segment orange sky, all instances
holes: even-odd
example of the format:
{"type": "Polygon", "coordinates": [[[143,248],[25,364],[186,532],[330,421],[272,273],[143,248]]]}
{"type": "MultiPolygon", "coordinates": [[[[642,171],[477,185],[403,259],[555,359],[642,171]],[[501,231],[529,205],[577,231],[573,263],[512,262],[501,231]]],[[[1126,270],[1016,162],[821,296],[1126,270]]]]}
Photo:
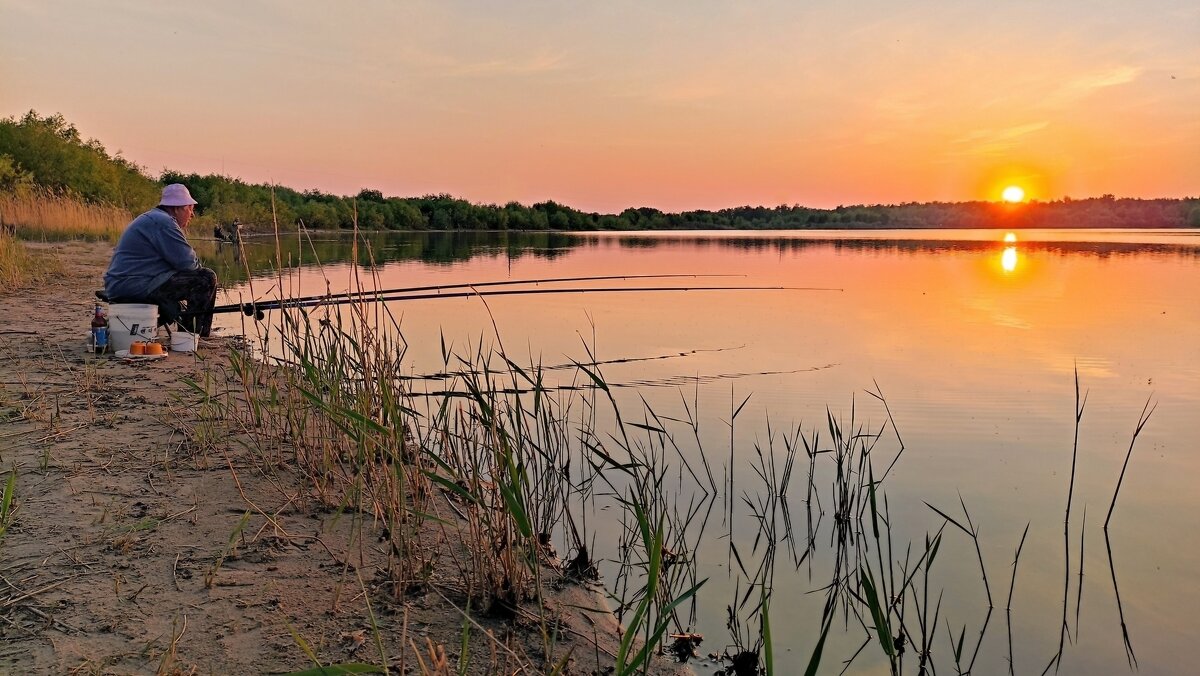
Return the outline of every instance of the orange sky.
{"type": "Polygon", "coordinates": [[[555,200],[586,210],[614,211],[644,205],[673,210],[781,203],[828,207],[840,204],[997,198],[1005,184],[1020,183],[1032,199],[1097,196],[1178,197],[1200,194],[1200,5],[1184,1],[1017,3],[860,2],[847,7],[788,2],[569,3],[535,2],[192,3],[6,0],[0,10],[0,116],[61,112],[84,132],[156,173],[163,167],[349,194],[367,186],[402,196],[446,192],[478,202],[555,200]]]}

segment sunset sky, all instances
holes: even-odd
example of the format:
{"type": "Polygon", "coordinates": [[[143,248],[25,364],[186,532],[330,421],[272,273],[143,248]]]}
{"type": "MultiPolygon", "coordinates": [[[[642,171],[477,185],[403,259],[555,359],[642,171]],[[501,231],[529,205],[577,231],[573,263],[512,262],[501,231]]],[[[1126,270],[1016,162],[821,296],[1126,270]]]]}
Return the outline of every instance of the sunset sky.
{"type": "Polygon", "coordinates": [[[368,186],[399,197],[445,192],[480,203],[555,200],[580,209],[614,212],[629,206],[652,206],[671,211],[755,204],[831,207],[841,204],[997,199],[1007,185],[1020,185],[1033,200],[1096,196],[1177,197],[1200,195],[1200,4],[1192,0],[1021,2],[712,2],[455,2],[194,2],[1,0],[0,5],[0,116],[61,112],[83,132],[156,174],[164,167],[347,194],[368,186]]]}

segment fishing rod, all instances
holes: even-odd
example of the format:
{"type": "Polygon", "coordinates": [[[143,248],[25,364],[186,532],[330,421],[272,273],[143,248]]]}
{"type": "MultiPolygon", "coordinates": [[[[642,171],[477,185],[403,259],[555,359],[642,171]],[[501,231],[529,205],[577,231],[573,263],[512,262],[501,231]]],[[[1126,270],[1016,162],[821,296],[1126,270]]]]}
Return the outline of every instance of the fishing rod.
{"type": "MultiPolygon", "coordinates": [[[[451,289],[473,288],[509,285],[633,279],[700,278],[742,277],[746,275],[722,274],[640,274],[634,275],[591,276],[492,281],[488,282],[405,287],[365,291],[350,291],[332,294],[324,294],[298,297],[282,300],[287,303],[358,297],[372,298],[378,295],[451,289]]],[[[247,303],[214,306],[214,312],[225,312],[232,308],[243,311],[247,303]]],[[[279,303],[279,298],[261,301],[251,301],[249,305],[266,308],[279,303]]]]}
{"type": "MultiPolygon", "coordinates": [[[[318,299],[294,302],[286,300],[256,306],[249,303],[238,306],[225,306],[213,309],[212,314],[242,312],[259,320],[263,320],[265,310],[289,309],[319,306],[335,306],[368,300],[382,302],[417,300],[518,295],[582,293],[609,292],[613,293],[669,291],[679,292],[696,291],[739,291],[794,290],[840,291],[842,289],[774,286],[719,286],[715,287],[634,287],[614,288],[592,287],[560,289],[507,289],[487,291],[472,291],[448,293],[410,294],[372,297],[368,299],[358,298],[345,298],[330,300],[318,299]]],[[[205,313],[186,311],[182,316],[190,316],[205,313]]]]}

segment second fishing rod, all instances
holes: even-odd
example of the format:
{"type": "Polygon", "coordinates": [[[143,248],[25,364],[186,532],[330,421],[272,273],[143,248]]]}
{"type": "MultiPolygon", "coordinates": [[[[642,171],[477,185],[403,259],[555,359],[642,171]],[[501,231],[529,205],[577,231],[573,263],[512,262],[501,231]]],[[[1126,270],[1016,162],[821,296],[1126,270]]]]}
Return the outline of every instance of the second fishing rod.
{"type": "Polygon", "coordinates": [[[642,279],[709,278],[744,277],[744,275],[706,274],[635,274],[631,275],[585,276],[491,281],[485,282],[401,287],[384,289],[345,292],[304,296],[282,299],[257,300],[245,303],[223,305],[214,307],[214,312],[244,311],[248,305],[256,309],[276,309],[282,304],[291,305],[312,301],[331,301],[356,298],[371,299],[382,295],[458,289],[573,282],[642,279]]]}
{"type": "MultiPolygon", "coordinates": [[[[286,299],[259,304],[247,303],[218,306],[213,309],[213,314],[241,312],[260,321],[265,318],[264,311],[271,310],[331,306],[369,302],[393,302],[417,300],[429,300],[476,297],[580,293],[681,292],[714,291],[842,291],[836,288],[768,286],[721,286],[687,287],[654,286],[650,287],[589,287],[482,290],[474,289],[481,284],[471,285],[456,285],[452,288],[470,288],[466,291],[427,293],[406,292],[397,294],[385,294],[379,291],[373,295],[360,294],[351,296],[286,299]]],[[[184,317],[201,312],[183,312],[184,317]]]]}

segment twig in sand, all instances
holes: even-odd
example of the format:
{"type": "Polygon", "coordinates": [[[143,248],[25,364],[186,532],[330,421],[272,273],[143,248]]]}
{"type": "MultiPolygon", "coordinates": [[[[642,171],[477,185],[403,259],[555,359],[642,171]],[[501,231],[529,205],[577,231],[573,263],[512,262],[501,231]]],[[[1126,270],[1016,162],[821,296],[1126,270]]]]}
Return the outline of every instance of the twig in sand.
{"type": "Polygon", "coordinates": [[[67,582],[84,576],[86,574],[78,574],[58,580],[33,591],[25,593],[19,596],[2,601],[0,601],[0,610],[14,606],[21,601],[28,599],[58,587],[67,582]]]}
{"type": "Polygon", "coordinates": [[[35,443],[43,443],[50,440],[58,438],[70,433],[86,427],[89,423],[81,423],[73,427],[65,429],[59,431],[45,436],[36,440],[35,443]]]}
{"type": "Polygon", "coordinates": [[[137,598],[150,584],[144,584],[134,592],[127,597],[126,601],[130,602],[134,602],[137,598]]]}
{"type": "Polygon", "coordinates": [[[173,630],[172,637],[160,661],[157,673],[161,674],[176,673],[176,671],[171,669],[174,665],[177,654],[178,643],[182,638],[187,628],[187,616],[183,614],[182,626],[179,627],[178,632],[174,631],[175,622],[173,622],[173,630]]]}
{"type": "MultiPolygon", "coordinates": [[[[433,585],[430,585],[430,589],[435,593],[448,605],[463,616],[466,620],[483,633],[490,639],[493,644],[499,646],[506,653],[520,664],[522,664],[521,658],[507,646],[496,639],[494,635],[452,602],[433,585]]],[[[524,672],[527,670],[523,665],[519,671],[524,672]]]]}
{"type": "Polygon", "coordinates": [[[238,491],[243,500],[252,507],[254,511],[259,513],[275,527],[276,532],[289,539],[292,537],[278,522],[275,518],[264,510],[257,506],[255,502],[248,497],[244,490],[237,473],[227,451],[223,451],[229,469],[238,491]]]}
{"type": "Polygon", "coordinates": [[[57,626],[66,633],[79,633],[80,630],[52,617],[35,607],[28,605],[21,605],[20,609],[27,611],[41,618],[47,622],[52,626],[57,626]]]}

